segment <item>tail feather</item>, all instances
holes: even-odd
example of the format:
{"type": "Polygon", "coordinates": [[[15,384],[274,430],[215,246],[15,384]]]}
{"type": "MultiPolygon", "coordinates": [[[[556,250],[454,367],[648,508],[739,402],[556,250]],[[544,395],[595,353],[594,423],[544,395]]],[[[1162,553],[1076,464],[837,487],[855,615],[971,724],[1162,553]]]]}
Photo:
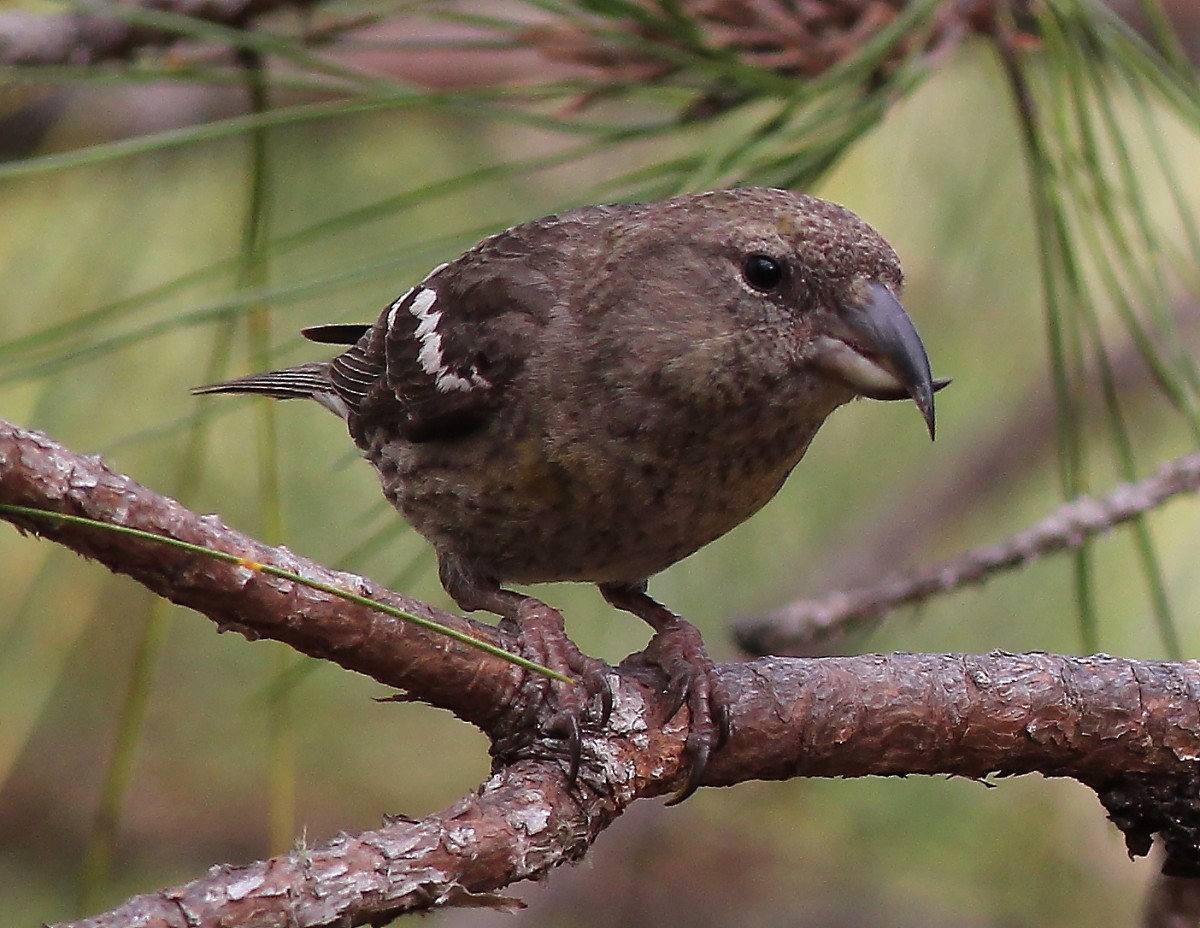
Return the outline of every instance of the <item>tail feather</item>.
{"type": "Polygon", "coordinates": [[[346,404],[337,394],[329,378],[329,362],[315,362],[275,371],[251,374],[225,381],[194,387],[191,392],[195,395],[224,394],[247,394],[267,396],[278,399],[313,399],[345,419],[347,412],[346,404]]]}
{"type": "Polygon", "coordinates": [[[373,327],[369,324],[326,324],[306,328],[301,330],[301,334],[310,341],[329,344],[354,345],[373,327]]]}

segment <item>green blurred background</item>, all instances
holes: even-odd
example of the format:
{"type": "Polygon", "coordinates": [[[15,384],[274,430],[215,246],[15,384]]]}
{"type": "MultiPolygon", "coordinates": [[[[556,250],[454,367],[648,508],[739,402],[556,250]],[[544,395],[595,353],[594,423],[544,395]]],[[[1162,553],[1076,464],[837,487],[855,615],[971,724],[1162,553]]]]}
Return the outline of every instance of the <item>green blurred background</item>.
{"type": "MultiPolygon", "coordinates": [[[[411,106],[282,126],[266,133],[267,239],[277,243],[314,229],[306,244],[272,249],[258,280],[271,291],[258,309],[239,274],[251,165],[246,136],[192,143],[80,166],[0,177],[0,327],[13,350],[0,356],[0,416],[42,430],[163,492],[177,492],[184,455],[201,470],[181,501],[253,533],[270,532],[259,463],[264,417],[258,400],[195,400],[187,388],[212,377],[212,355],[229,344],[228,375],[253,369],[248,313],[266,312],[271,361],[282,365],[321,355],[295,333],[316,322],[369,321],[398,293],[482,234],[604,193],[596,183],[713,141],[704,126],[542,171],[457,184],[476,170],[567,149],[562,133],[411,106]],[[153,300],[128,299],[222,262],[220,268],[153,300]],[[197,451],[187,436],[198,420],[208,431],[197,451]],[[447,181],[445,196],[419,192],[447,181]]],[[[1038,257],[1020,138],[998,66],[981,46],[969,43],[859,141],[813,191],[853,208],[893,242],[909,274],[905,302],[924,336],[936,373],[956,377],[939,399],[937,443],[930,444],[911,405],[858,403],[835,414],[780,497],[752,521],[654,580],[650,590],[699,625],[716,657],[733,657],[729,618],[998,540],[1037,519],[1062,500],[1038,257]]],[[[437,926],[511,924],[576,926],[1082,926],[1135,924],[1154,861],[1131,862],[1093,794],[1076,783],[1028,777],[994,784],[934,778],[775,782],[704,791],[675,810],[643,802],[601,837],[584,864],[517,891],[530,908],[516,918],[470,910],[433,915],[437,926]]],[[[375,701],[386,689],[334,667],[289,658],[283,646],[221,634],[194,613],[170,612],[117,826],[111,877],[87,902],[93,908],[198,875],[215,862],[242,862],[273,853],[269,807],[294,781],[292,838],[312,842],[377,824],[385,812],[421,816],[472,790],[488,771],[485,739],[442,711],[375,701]]],[[[46,543],[0,529],[0,923],[22,926],[71,916],[151,599],[140,587],[46,543]]],[[[357,570],[444,607],[430,552],[381,501],[371,469],[356,458],[339,422],[312,404],[277,407],[281,542],[307,557],[357,570]]],[[[870,637],[841,643],[843,650],[1082,650],[1070,559],[1057,559],[892,619],[870,637]]],[[[241,107],[240,91],[71,84],[67,89],[9,88],[12,111],[54,94],[56,110],[37,151],[64,151],[241,107]]],[[[1114,654],[1165,657],[1130,540],[1120,533],[1093,548],[1099,647],[1114,654]]],[[[1198,651],[1195,504],[1184,500],[1150,519],[1185,656],[1198,651]]],[[[592,588],[544,588],[584,650],[614,661],[646,642],[642,624],[606,608],[592,588]]],[[[1121,386],[1143,471],[1194,446],[1136,363],[1121,386]]],[[[1161,136],[1181,164],[1198,163],[1194,133],[1164,117],[1161,136]]],[[[1097,491],[1118,479],[1102,454],[1089,466],[1097,491]]],[[[1200,174],[1181,178],[1194,204],[1200,174]]],[[[1183,330],[1197,311],[1181,297],[1183,330]]]]}

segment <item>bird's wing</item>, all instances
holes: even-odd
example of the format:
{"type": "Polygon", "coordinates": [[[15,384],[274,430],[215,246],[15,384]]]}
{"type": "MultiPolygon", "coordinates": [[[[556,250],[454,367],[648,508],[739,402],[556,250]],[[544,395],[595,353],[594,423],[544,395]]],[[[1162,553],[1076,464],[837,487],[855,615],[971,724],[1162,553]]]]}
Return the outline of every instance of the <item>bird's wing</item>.
{"type": "Polygon", "coordinates": [[[418,442],[458,438],[483,426],[506,399],[549,317],[553,296],[544,274],[515,247],[509,236],[507,250],[498,250],[494,241],[472,250],[453,264],[439,268],[389,306],[372,329],[331,365],[331,377],[338,391],[361,416],[365,425],[374,421],[396,429],[408,440],[418,442]]]}

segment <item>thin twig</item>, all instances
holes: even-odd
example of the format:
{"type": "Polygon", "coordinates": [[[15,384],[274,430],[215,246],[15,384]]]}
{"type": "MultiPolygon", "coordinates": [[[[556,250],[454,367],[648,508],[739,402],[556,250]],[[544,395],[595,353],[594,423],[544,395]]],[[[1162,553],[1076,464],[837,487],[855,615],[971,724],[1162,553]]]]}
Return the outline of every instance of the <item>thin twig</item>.
{"type": "Polygon", "coordinates": [[[1161,467],[1154,475],[1134,484],[1120,484],[1104,497],[1081,497],[1065,504],[1037,524],[996,544],[973,549],[943,563],[912,572],[895,574],[878,583],[853,590],[836,592],[823,598],[799,601],[762,616],[743,620],[737,626],[737,639],[742,648],[753,654],[791,654],[809,648],[814,642],[861,628],[900,607],[919,604],[933,597],[987,581],[993,574],[1025,566],[1051,554],[1078,549],[1086,540],[1153,509],[1178,495],[1200,491],[1200,452],[1175,459],[1161,467]]]}

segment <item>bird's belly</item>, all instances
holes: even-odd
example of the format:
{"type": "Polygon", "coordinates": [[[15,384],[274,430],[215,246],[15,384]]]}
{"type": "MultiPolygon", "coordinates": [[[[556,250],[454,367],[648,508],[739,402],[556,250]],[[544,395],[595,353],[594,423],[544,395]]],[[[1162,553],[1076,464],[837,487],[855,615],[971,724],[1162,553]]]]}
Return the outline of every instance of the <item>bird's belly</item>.
{"type": "Polygon", "coordinates": [[[533,583],[551,581],[637,582],[662,570],[731,530],[761,508],[777,491],[802,454],[815,429],[770,443],[696,439],[663,449],[629,440],[589,446],[579,456],[548,454],[545,442],[498,443],[486,455],[462,454],[462,448],[384,442],[368,452],[390,501],[441,552],[451,553],[501,582],[533,583]]]}

